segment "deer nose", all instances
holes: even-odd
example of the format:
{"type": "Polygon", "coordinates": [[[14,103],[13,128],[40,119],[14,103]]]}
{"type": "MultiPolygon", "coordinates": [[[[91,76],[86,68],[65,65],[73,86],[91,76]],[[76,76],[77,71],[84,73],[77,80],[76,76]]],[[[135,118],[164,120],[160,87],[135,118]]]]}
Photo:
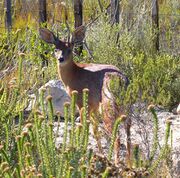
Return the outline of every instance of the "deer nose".
{"type": "Polygon", "coordinates": [[[63,62],[64,60],[63,56],[62,58],[61,56],[58,60],[60,61],[58,62],[63,62]]]}

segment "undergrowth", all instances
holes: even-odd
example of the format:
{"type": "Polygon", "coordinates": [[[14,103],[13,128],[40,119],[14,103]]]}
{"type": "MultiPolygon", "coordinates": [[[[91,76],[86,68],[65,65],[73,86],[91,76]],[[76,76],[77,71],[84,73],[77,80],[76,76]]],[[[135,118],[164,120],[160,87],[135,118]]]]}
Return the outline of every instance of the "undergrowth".
{"type": "MultiPolygon", "coordinates": [[[[90,123],[88,119],[88,99],[89,89],[83,89],[83,106],[81,114],[81,123],[75,123],[75,105],[78,94],[75,90],[72,94],[72,98],[71,103],[64,103],[64,123],[60,122],[60,117],[58,114],[58,120],[55,121],[55,114],[53,110],[52,100],[52,96],[47,96],[45,100],[48,104],[47,110],[39,110],[39,105],[44,109],[44,95],[45,89],[41,90],[40,99],[33,109],[28,115],[24,116],[24,110],[27,98],[20,92],[21,86],[18,85],[11,88],[1,85],[0,96],[0,148],[0,177],[6,178],[11,177],[63,177],[67,178],[72,177],[114,177],[112,176],[119,177],[145,177],[153,174],[162,160],[166,158],[169,148],[168,141],[170,133],[170,122],[167,122],[164,145],[160,151],[159,156],[157,156],[157,151],[158,135],[157,137],[158,127],[157,116],[153,106],[149,106],[149,111],[152,112],[154,118],[154,136],[151,159],[147,160],[140,160],[141,156],[141,152],[136,145],[131,161],[133,166],[129,168],[124,161],[115,167],[112,156],[113,146],[118,126],[122,121],[120,117],[115,124],[108,156],[95,153],[93,150],[88,148],[89,132],[90,123]],[[56,121],[59,128],[61,124],[64,124],[63,138],[62,142],[57,145],[58,131],[53,130],[56,121]]],[[[22,68],[20,60],[18,68],[22,68]]],[[[21,82],[21,78],[19,75],[18,81],[21,82]]],[[[21,69],[17,70],[21,73],[21,69]]]]}

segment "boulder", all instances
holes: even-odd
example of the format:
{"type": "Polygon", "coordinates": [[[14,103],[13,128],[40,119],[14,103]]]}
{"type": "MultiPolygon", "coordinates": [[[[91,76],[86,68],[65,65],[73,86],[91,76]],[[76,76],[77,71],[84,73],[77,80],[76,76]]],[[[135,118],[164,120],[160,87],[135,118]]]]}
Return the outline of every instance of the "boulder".
{"type": "Polygon", "coordinates": [[[52,97],[52,101],[53,105],[54,113],[59,112],[62,117],[64,116],[64,103],[66,102],[70,102],[71,100],[69,96],[66,92],[63,84],[62,81],[58,80],[51,80],[48,82],[38,90],[40,94],[41,89],[43,88],[47,89],[46,90],[44,94],[44,103],[47,109],[47,103],[45,98],[49,95],[53,96],[52,97]]]}
{"type": "MultiPolygon", "coordinates": [[[[45,89],[44,98],[44,103],[46,112],[47,110],[47,103],[46,98],[49,94],[50,95],[52,96],[52,100],[54,112],[56,114],[58,112],[60,112],[60,116],[63,117],[64,115],[64,103],[66,102],[70,102],[71,100],[69,96],[66,92],[63,83],[59,80],[50,80],[50,81],[46,83],[46,84],[39,88],[38,93],[38,95],[39,95],[42,89],[45,89]]],[[[30,111],[35,106],[36,100],[36,96],[33,94],[28,97],[30,98],[28,108],[27,106],[26,111],[30,111]]],[[[41,110],[42,110],[42,108],[38,108],[41,110]]],[[[40,97],[38,96],[38,98],[40,97]]]]}

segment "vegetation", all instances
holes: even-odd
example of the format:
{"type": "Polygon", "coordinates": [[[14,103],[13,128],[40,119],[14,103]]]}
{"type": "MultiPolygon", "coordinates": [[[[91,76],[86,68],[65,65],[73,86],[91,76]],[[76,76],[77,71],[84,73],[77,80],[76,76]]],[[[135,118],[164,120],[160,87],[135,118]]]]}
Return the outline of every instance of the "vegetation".
{"type": "Polygon", "coordinates": [[[147,36],[142,37],[140,42],[137,35],[138,31],[125,31],[121,25],[113,26],[107,22],[107,18],[102,18],[99,22],[92,27],[87,33],[87,40],[91,49],[92,49],[94,57],[94,61],[98,63],[110,63],[115,65],[127,74],[130,80],[130,85],[126,97],[128,102],[134,103],[138,100],[149,103],[154,103],[165,106],[168,108],[170,108],[179,103],[180,97],[178,90],[180,86],[179,80],[180,76],[179,75],[180,69],[179,60],[179,56],[174,56],[167,53],[161,52],[157,53],[153,48],[152,40],[154,36],[149,29],[149,26],[145,25],[143,33],[147,33],[147,36]],[[119,35],[117,40],[118,33],[119,35]]]}
{"type": "MultiPolygon", "coordinates": [[[[32,111],[27,114],[25,110],[28,105],[30,99],[29,95],[33,93],[37,95],[39,87],[51,79],[57,79],[56,62],[52,54],[53,48],[40,41],[38,32],[37,23],[38,11],[37,2],[28,1],[24,4],[20,1],[13,1],[13,30],[8,34],[3,26],[4,17],[3,3],[0,2],[0,105],[0,177],[76,177],[109,177],[114,176],[135,177],[152,176],[157,173],[157,167],[166,159],[170,152],[171,148],[168,144],[170,129],[170,122],[167,122],[165,133],[164,145],[160,148],[159,145],[158,128],[158,118],[152,105],[148,108],[153,117],[154,130],[153,141],[149,160],[145,160],[143,156],[143,151],[139,149],[140,145],[134,145],[132,156],[129,161],[130,165],[126,162],[122,162],[116,167],[113,162],[112,152],[118,126],[123,122],[122,118],[118,118],[115,124],[108,152],[108,156],[99,155],[88,149],[89,131],[89,121],[86,120],[88,114],[87,109],[87,102],[88,90],[84,90],[84,106],[82,110],[82,124],[75,123],[75,105],[78,93],[74,91],[71,103],[66,103],[64,109],[64,123],[63,142],[57,146],[58,131],[61,123],[59,113],[54,113],[51,100],[51,96],[47,96],[48,109],[40,111],[39,106],[44,109],[44,91],[43,89],[32,111]],[[56,122],[58,125],[57,131],[52,130],[56,122]],[[54,120],[56,114],[58,117],[58,121],[54,120]],[[70,133],[67,128],[70,123],[70,133]]],[[[112,81],[111,88],[115,95],[119,104],[131,105],[137,102],[143,102],[147,106],[151,103],[165,107],[171,110],[180,100],[180,82],[179,35],[177,32],[179,29],[179,6],[178,1],[174,0],[160,1],[160,52],[155,51],[153,44],[153,40],[157,31],[153,32],[149,15],[151,9],[150,1],[129,1],[121,0],[122,20],[119,24],[113,25],[109,23],[109,18],[105,9],[109,6],[109,1],[101,0],[101,4],[103,8],[102,13],[97,0],[84,0],[84,20],[86,24],[98,17],[91,25],[87,26],[86,37],[86,42],[89,50],[83,50],[82,56],[75,56],[74,60],[86,62],[114,64],[130,78],[130,84],[126,91],[119,92],[116,79],[112,81]]],[[[61,3],[54,3],[50,0],[48,0],[48,27],[57,32],[60,37],[67,37],[67,27],[65,23],[63,7],[61,3]]],[[[68,10],[68,22],[70,25],[70,29],[73,29],[74,18],[72,12],[72,5],[71,1],[65,0],[68,10]]]]}
{"type": "MultiPolygon", "coordinates": [[[[77,97],[77,92],[74,91],[71,103],[65,103],[64,108],[64,125],[63,140],[60,146],[56,146],[59,127],[62,122],[60,122],[60,117],[58,114],[58,124],[57,132],[54,134],[53,127],[55,122],[51,96],[47,96],[46,101],[48,104],[48,110],[39,111],[37,105],[26,119],[23,112],[24,100],[19,103],[19,97],[23,97],[19,92],[19,88],[15,88],[9,90],[6,88],[1,88],[0,102],[1,130],[0,139],[2,140],[0,146],[0,177],[27,177],[25,176],[33,177],[88,177],[86,176],[94,177],[98,176],[107,177],[112,176],[137,177],[146,176],[153,174],[159,164],[167,155],[167,151],[169,150],[168,141],[170,133],[170,122],[167,123],[165,138],[165,143],[161,150],[159,157],[156,160],[154,156],[157,150],[158,136],[157,138],[158,126],[158,121],[154,122],[155,133],[154,131],[154,140],[151,159],[144,161],[141,160],[141,165],[137,164],[140,162],[140,154],[138,148],[136,146],[132,160],[134,163],[132,168],[126,166],[125,163],[121,163],[116,167],[112,162],[112,157],[113,143],[116,137],[117,127],[123,120],[119,118],[115,124],[111,144],[109,151],[108,158],[96,154],[90,149],[88,149],[89,127],[87,106],[88,91],[86,88],[83,92],[83,108],[81,118],[83,124],[75,124],[75,104],[77,97]],[[68,132],[68,123],[71,123],[71,127],[70,132],[68,132]],[[48,118],[45,117],[48,112],[48,118]]],[[[44,104],[43,97],[45,90],[42,90],[40,101],[41,102],[36,104],[44,104]]],[[[155,120],[157,119],[153,106],[149,106],[149,110],[153,113],[155,120]]]]}

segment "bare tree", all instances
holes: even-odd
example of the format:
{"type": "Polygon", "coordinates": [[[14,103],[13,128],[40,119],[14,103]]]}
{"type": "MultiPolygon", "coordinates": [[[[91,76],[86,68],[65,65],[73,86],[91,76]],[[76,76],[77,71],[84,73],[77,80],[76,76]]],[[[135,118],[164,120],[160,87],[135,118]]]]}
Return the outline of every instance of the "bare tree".
{"type": "MultiPolygon", "coordinates": [[[[47,13],[46,4],[46,0],[39,0],[39,24],[41,27],[42,23],[44,27],[47,27],[47,13]]],[[[42,60],[41,65],[42,67],[47,66],[48,66],[48,61],[46,57],[47,53],[46,50],[45,52],[40,54],[40,56],[42,60]]],[[[43,73],[43,78],[45,74],[44,75],[44,70],[43,73]]],[[[42,45],[43,47],[43,42],[42,45]]]]}
{"type": "Polygon", "coordinates": [[[46,0],[39,0],[39,24],[43,24],[47,22],[47,15],[46,4],[46,0]]]}
{"type": "Polygon", "coordinates": [[[8,33],[10,31],[12,27],[12,23],[11,10],[11,0],[5,0],[5,6],[6,12],[5,21],[5,25],[8,30],[8,33]]]}
{"type": "Polygon", "coordinates": [[[154,42],[154,43],[156,51],[159,51],[159,7],[158,0],[152,0],[152,19],[153,27],[153,31],[155,31],[156,37],[155,35],[154,42]]]}
{"type": "Polygon", "coordinates": [[[74,10],[75,24],[75,28],[76,28],[82,25],[83,21],[83,0],[74,0],[74,10]]]}
{"type": "Polygon", "coordinates": [[[112,24],[117,23],[119,23],[119,0],[111,0],[111,15],[110,13],[111,17],[111,20],[112,24]]]}
{"type": "MultiPolygon", "coordinates": [[[[76,28],[80,26],[83,24],[83,0],[74,0],[74,11],[75,25],[74,23],[75,28],[76,28]]],[[[83,44],[82,43],[78,45],[78,48],[76,52],[79,56],[82,52],[83,48],[83,44]]]]}

